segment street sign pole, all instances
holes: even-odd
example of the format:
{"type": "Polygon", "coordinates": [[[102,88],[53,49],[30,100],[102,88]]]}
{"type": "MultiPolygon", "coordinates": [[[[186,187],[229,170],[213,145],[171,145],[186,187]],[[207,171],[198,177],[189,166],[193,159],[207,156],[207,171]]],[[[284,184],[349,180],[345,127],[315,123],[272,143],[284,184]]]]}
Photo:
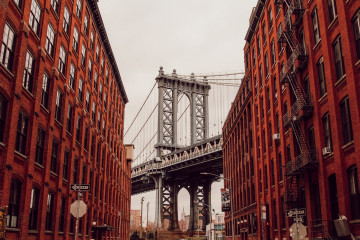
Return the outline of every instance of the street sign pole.
{"type": "MultiPolygon", "coordinates": [[[[299,235],[299,230],[298,221],[296,221],[296,239],[299,240],[300,240],[299,235]]],[[[296,213],[295,218],[298,219],[298,212],[296,208],[295,210],[295,215],[296,213]]]]}
{"type": "Polygon", "coordinates": [[[77,195],[78,196],[77,207],[76,221],[75,236],[75,240],[77,240],[78,233],[79,217],[80,201],[82,196],[82,192],[79,191],[77,195]]]}

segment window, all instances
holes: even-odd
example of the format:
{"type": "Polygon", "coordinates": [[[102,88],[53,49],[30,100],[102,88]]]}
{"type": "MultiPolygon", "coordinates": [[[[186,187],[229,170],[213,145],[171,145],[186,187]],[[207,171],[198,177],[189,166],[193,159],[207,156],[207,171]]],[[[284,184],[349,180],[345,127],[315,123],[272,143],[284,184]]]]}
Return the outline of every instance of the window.
{"type": "Polygon", "coordinates": [[[349,98],[346,96],[340,103],[341,118],[342,124],[343,141],[343,145],[344,145],[352,141],[353,141],[353,133],[351,121],[351,116],[349,102],[349,98]]]}
{"type": "Polygon", "coordinates": [[[94,35],[93,31],[91,31],[90,36],[90,49],[92,50],[94,47],[94,35]]]}
{"type": "Polygon", "coordinates": [[[98,125],[97,126],[100,131],[101,128],[101,113],[102,112],[98,111],[98,125]]]}
{"type": "Polygon", "coordinates": [[[257,66],[256,65],[256,50],[254,46],[253,51],[253,67],[257,66]]]}
{"type": "Polygon", "coordinates": [[[320,37],[320,32],[319,28],[318,17],[317,8],[315,8],[312,13],[311,16],[313,28],[313,32],[314,36],[315,45],[319,42],[321,38],[320,37]]]}
{"type": "Polygon", "coordinates": [[[325,147],[330,147],[330,148],[332,152],[332,142],[331,133],[330,118],[329,113],[327,113],[322,117],[323,127],[324,133],[325,147]]]}
{"type": "Polygon", "coordinates": [[[311,150],[316,150],[315,136],[314,132],[314,128],[312,125],[308,130],[308,140],[310,147],[311,150]]]}
{"type": "Polygon", "coordinates": [[[90,83],[92,80],[92,62],[90,58],[89,57],[88,70],[88,79],[90,83]]]}
{"type": "Polygon", "coordinates": [[[267,165],[265,165],[264,168],[264,174],[265,186],[265,190],[269,189],[268,188],[268,178],[267,165]]]}
{"type": "Polygon", "coordinates": [[[84,32],[86,36],[88,36],[89,28],[89,24],[87,15],[85,15],[84,20],[84,32]]]}
{"type": "Polygon", "coordinates": [[[317,68],[319,81],[320,89],[320,97],[325,96],[323,95],[327,92],[326,85],[325,74],[324,67],[323,58],[321,57],[317,63],[317,68]]]}
{"type": "Polygon", "coordinates": [[[45,136],[45,132],[42,128],[38,128],[37,140],[36,145],[36,149],[35,162],[42,165],[43,163],[44,152],[45,136]]]}
{"type": "Polygon", "coordinates": [[[81,18],[82,4],[81,0],[77,0],[76,7],[76,13],[78,18],[80,19],[81,18]]]}
{"type": "Polygon", "coordinates": [[[75,51],[76,52],[78,51],[79,41],[79,33],[77,28],[75,25],[74,29],[73,38],[73,48],[75,51]]]}
{"type": "Polygon", "coordinates": [[[48,25],[47,34],[46,39],[45,48],[49,55],[52,56],[53,56],[54,50],[54,48],[55,32],[53,28],[49,23],[48,25]]]}
{"type": "Polygon", "coordinates": [[[265,56],[265,72],[266,78],[269,74],[269,64],[268,53],[266,53],[265,56]]]}
{"type": "Polygon", "coordinates": [[[71,133],[72,120],[72,116],[73,108],[71,104],[69,102],[68,106],[67,119],[67,126],[66,130],[70,133],[71,133]]]}
{"type": "Polygon", "coordinates": [[[263,36],[263,40],[264,46],[267,41],[267,37],[266,26],[266,22],[264,21],[262,26],[263,36]]]}
{"type": "Polygon", "coordinates": [[[341,41],[341,37],[339,35],[333,43],[333,48],[335,67],[337,80],[341,79],[345,73],[344,58],[343,58],[341,41]]]}
{"type": "Polygon", "coordinates": [[[79,85],[78,98],[81,103],[83,100],[83,81],[80,77],[79,79],[79,85]]]}
{"type": "Polygon", "coordinates": [[[37,230],[38,215],[38,211],[40,191],[38,188],[34,187],[33,186],[31,193],[30,205],[29,224],[29,230],[37,230]]]}
{"type": "Polygon", "coordinates": [[[356,51],[357,55],[357,60],[360,60],[360,10],[358,10],[358,11],[355,15],[355,16],[352,21],[353,28],[355,40],[356,51]]]}
{"type": "Polygon", "coordinates": [[[98,76],[97,71],[95,71],[94,76],[94,91],[97,92],[98,82],[98,76]]]}
{"type": "Polygon", "coordinates": [[[106,112],[107,104],[107,93],[105,93],[104,96],[104,108],[106,112]]]}
{"type": "Polygon", "coordinates": [[[263,86],[263,75],[262,68],[262,64],[260,64],[259,69],[259,83],[260,87],[263,86]]]}
{"type": "Polygon", "coordinates": [[[89,128],[86,124],[85,129],[84,144],[84,148],[87,152],[88,149],[89,139],[89,128]]]}
{"type": "Polygon", "coordinates": [[[68,180],[68,170],[69,158],[70,154],[69,156],[69,151],[65,149],[64,155],[63,170],[63,179],[68,180]]]}
{"type": "Polygon", "coordinates": [[[273,87],[274,86],[273,88],[274,90],[274,97],[276,102],[278,97],[277,90],[277,79],[275,74],[273,79],[274,83],[273,87]]]}
{"type": "Polygon", "coordinates": [[[13,0],[13,1],[18,8],[21,9],[22,4],[22,0],[13,0]]]}
{"type": "Polygon", "coordinates": [[[14,56],[16,37],[15,33],[9,25],[8,23],[5,23],[4,31],[3,36],[1,49],[0,56],[0,63],[9,70],[12,71],[13,62],[14,56]]]}
{"type": "Polygon", "coordinates": [[[257,45],[258,49],[258,54],[260,57],[261,53],[261,42],[260,37],[259,35],[257,39],[257,43],[258,47],[257,45]]]}
{"type": "Polygon", "coordinates": [[[90,94],[88,89],[86,92],[86,101],[85,106],[86,104],[85,108],[86,106],[86,111],[89,112],[90,106],[90,94]]]}
{"type": "Polygon", "coordinates": [[[336,2],[335,0],[327,0],[328,7],[329,21],[330,23],[334,20],[337,15],[336,2]]]}
{"type": "Polygon", "coordinates": [[[84,163],[82,166],[82,178],[81,183],[85,183],[86,175],[86,167],[84,163]]]}
{"type": "Polygon", "coordinates": [[[56,101],[55,115],[55,119],[59,122],[61,122],[62,108],[61,110],[62,106],[62,94],[60,90],[57,90],[56,101]]]}
{"type": "Polygon", "coordinates": [[[51,6],[55,13],[58,14],[59,8],[59,0],[51,0],[51,6]]]}
{"type": "Polygon", "coordinates": [[[109,72],[107,68],[106,71],[106,83],[109,84],[109,72]]]}
{"type": "Polygon", "coordinates": [[[331,207],[331,220],[333,220],[338,219],[339,215],[339,203],[338,198],[337,185],[336,176],[335,174],[331,174],[328,178],[328,181],[329,189],[328,189],[330,197],[330,201],[329,203],[331,207]]]}
{"type": "Polygon", "coordinates": [[[314,207],[314,215],[313,219],[317,220],[322,218],[321,211],[321,202],[320,197],[319,184],[320,183],[316,182],[312,184],[311,183],[310,187],[312,199],[313,203],[312,203],[314,207]]]}
{"type": "Polygon", "coordinates": [[[65,75],[66,65],[66,51],[62,45],[60,48],[59,61],[59,65],[58,67],[60,72],[65,75]]]}
{"type": "Polygon", "coordinates": [[[268,11],[269,21],[269,26],[270,32],[273,27],[273,20],[272,7],[270,6],[268,11]]]}
{"type": "Polygon", "coordinates": [[[9,198],[8,211],[6,226],[7,227],[13,228],[17,228],[18,227],[18,223],[21,197],[22,187],[22,182],[17,179],[13,178],[11,181],[10,194],[9,198]]]}
{"type": "Polygon", "coordinates": [[[273,66],[276,62],[275,46],[275,43],[274,38],[271,43],[271,62],[273,66]]]}
{"type": "Polygon", "coordinates": [[[62,233],[64,232],[65,215],[65,211],[66,199],[63,197],[61,197],[60,208],[59,226],[59,232],[63,232],[62,233]]]}
{"type": "Polygon", "coordinates": [[[102,101],[103,95],[103,86],[101,82],[100,83],[99,96],[100,101],[102,101]]]}
{"type": "Polygon", "coordinates": [[[58,145],[59,145],[57,141],[53,140],[52,148],[51,159],[50,171],[54,172],[52,173],[57,173],[57,164],[58,160],[57,162],[58,154],[58,145]]]}
{"type": "Polygon", "coordinates": [[[102,129],[103,129],[102,135],[105,136],[106,132],[105,127],[105,119],[103,119],[102,129]]]}
{"type": "Polygon", "coordinates": [[[104,70],[104,60],[102,57],[101,62],[101,74],[103,74],[104,70]]]}
{"type": "Polygon", "coordinates": [[[355,165],[350,166],[347,171],[349,186],[350,199],[351,215],[351,219],[360,219],[360,190],[358,181],[358,177],[357,166],[355,165]]]}
{"type": "Polygon", "coordinates": [[[76,158],[74,159],[74,163],[73,178],[73,184],[75,184],[79,181],[78,180],[77,178],[79,173],[78,172],[78,159],[76,158]]]}
{"type": "Polygon", "coordinates": [[[74,64],[72,63],[71,62],[70,71],[69,82],[69,86],[74,90],[75,81],[76,69],[74,64]]]}
{"type": "Polygon", "coordinates": [[[80,143],[81,131],[80,126],[81,128],[81,118],[79,114],[78,116],[76,126],[76,141],[80,143]]]}
{"type": "Polygon", "coordinates": [[[65,5],[64,12],[63,27],[64,32],[68,35],[69,35],[70,18],[70,13],[67,7],[65,5]]]}
{"type": "Polygon", "coordinates": [[[26,58],[25,66],[24,70],[23,83],[23,87],[30,92],[32,91],[34,74],[34,65],[35,61],[33,56],[31,55],[29,51],[27,51],[26,58]]]}
{"type": "Polygon", "coordinates": [[[82,44],[81,60],[81,62],[82,67],[85,67],[86,55],[86,48],[85,44],[82,44]]]}
{"type": "Polygon", "coordinates": [[[4,141],[5,129],[6,118],[7,108],[7,104],[8,102],[6,98],[0,93],[0,142],[2,142],[4,141]]]}
{"type": "Polygon", "coordinates": [[[41,9],[40,6],[36,0],[32,0],[31,7],[30,15],[29,20],[29,25],[37,36],[39,34],[40,26],[41,9]]]}
{"type": "Polygon", "coordinates": [[[96,62],[99,62],[99,52],[100,50],[98,45],[96,48],[96,62]]]}
{"type": "Polygon", "coordinates": [[[279,181],[283,181],[283,168],[282,157],[281,153],[279,153],[278,158],[278,167],[279,177],[279,181]]]}
{"type": "Polygon", "coordinates": [[[92,121],[95,122],[96,120],[96,106],[95,101],[93,101],[92,110],[92,121]]]}
{"type": "Polygon", "coordinates": [[[15,150],[20,153],[25,154],[26,148],[27,136],[28,122],[28,118],[21,112],[20,111],[18,120],[17,133],[15,146],[15,150]]]}
{"type": "Polygon", "coordinates": [[[54,211],[53,213],[54,203],[54,194],[52,193],[48,193],[47,197],[46,212],[46,219],[45,230],[50,231],[52,230],[52,218],[54,211]]]}
{"type": "Polygon", "coordinates": [[[277,209],[276,205],[277,207],[276,203],[276,199],[274,199],[273,202],[274,219],[274,229],[277,229],[278,228],[277,217],[277,209]]]}
{"type": "Polygon", "coordinates": [[[292,161],[291,152],[291,148],[290,144],[289,144],[286,149],[287,156],[287,160],[286,158],[287,162],[285,163],[288,163],[292,161]]]}

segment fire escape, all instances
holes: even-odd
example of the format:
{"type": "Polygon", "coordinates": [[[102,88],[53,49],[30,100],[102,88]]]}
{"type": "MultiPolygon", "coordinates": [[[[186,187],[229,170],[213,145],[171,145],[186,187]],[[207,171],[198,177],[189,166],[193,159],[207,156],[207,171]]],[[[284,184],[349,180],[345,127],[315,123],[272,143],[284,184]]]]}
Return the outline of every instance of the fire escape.
{"type": "Polygon", "coordinates": [[[309,96],[306,95],[301,85],[297,79],[297,73],[306,67],[308,59],[308,53],[306,45],[303,42],[299,43],[296,36],[296,28],[301,24],[305,9],[301,6],[301,1],[295,0],[275,0],[275,4],[280,4],[287,10],[285,14],[284,20],[278,29],[277,34],[278,43],[287,44],[290,51],[290,55],[283,67],[280,74],[280,80],[282,84],[289,83],[296,99],[294,103],[288,111],[283,117],[284,126],[291,126],[294,135],[298,144],[300,152],[296,158],[286,164],[286,175],[288,178],[286,191],[284,197],[288,207],[293,208],[298,206],[299,202],[300,185],[305,172],[318,166],[317,163],[315,153],[311,148],[306,138],[301,124],[301,120],[312,115],[313,107],[309,96]]]}

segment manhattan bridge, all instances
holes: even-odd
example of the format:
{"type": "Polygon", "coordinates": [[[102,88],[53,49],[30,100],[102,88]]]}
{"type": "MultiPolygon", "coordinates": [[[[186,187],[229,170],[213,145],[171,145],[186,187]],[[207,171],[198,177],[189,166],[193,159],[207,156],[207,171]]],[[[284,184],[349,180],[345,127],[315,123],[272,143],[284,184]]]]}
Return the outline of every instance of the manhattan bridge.
{"type": "Polygon", "coordinates": [[[205,229],[211,218],[211,211],[208,207],[211,201],[211,185],[223,173],[222,142],[222,126],[226,118],[241,82],[244,73],[200,74],[178,75],[175,69],[171,74],[166,74],[161,66],[156,81],[141,107],[125,133],[125,141],[135,146],[131,173],[132,185],[132,195],[154,190],[156,191],[156,205],[155,214],[157,227],[164,227],[164,221],[168,221],[168,230],[175,231],[179,229],[178,218],[178,207],[177,198],[179,191],[183,188],[187,190],[190,196],[190,217],[188,231],[193,232],[198,229],[205,229]],[[199,219],[202,220],[202,225],[199,224],[199,219]],[[210,173],[205,176],[202,172],[210,173]]]}

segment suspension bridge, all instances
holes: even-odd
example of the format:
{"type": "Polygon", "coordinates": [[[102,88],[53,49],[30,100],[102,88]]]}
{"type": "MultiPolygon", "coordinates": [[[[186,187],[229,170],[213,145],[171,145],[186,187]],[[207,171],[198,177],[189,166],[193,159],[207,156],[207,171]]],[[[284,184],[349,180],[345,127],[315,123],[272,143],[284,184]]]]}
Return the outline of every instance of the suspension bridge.
{"type": "Polygon", "coordinates": [[[135,146],[132,167],[132,195],[156,190],[156,210],[155,214],[157,227],[163,228],[166,220],[168,229],[174,231],[179,229],[177,209],[177,194],[183,187],[190,193],[190,218],[188,230],[193,232],[199,228],[205,230],[206,225],[210,222],[211,212],[206,206],[210,204],[211,183],[223,172],[222,155],[222,127],[242,80],[243,73],[239,72],[231,73],[178,75],[175,70],[170,74],[166,74],[161,66],[156,81],[125,133],[125,141],[135,146]],[[208,172],[212,175],[201,175],[200,172],[208,172]],[[202,220],[202,226],[199,226],[199,219],[202,220]]]}

